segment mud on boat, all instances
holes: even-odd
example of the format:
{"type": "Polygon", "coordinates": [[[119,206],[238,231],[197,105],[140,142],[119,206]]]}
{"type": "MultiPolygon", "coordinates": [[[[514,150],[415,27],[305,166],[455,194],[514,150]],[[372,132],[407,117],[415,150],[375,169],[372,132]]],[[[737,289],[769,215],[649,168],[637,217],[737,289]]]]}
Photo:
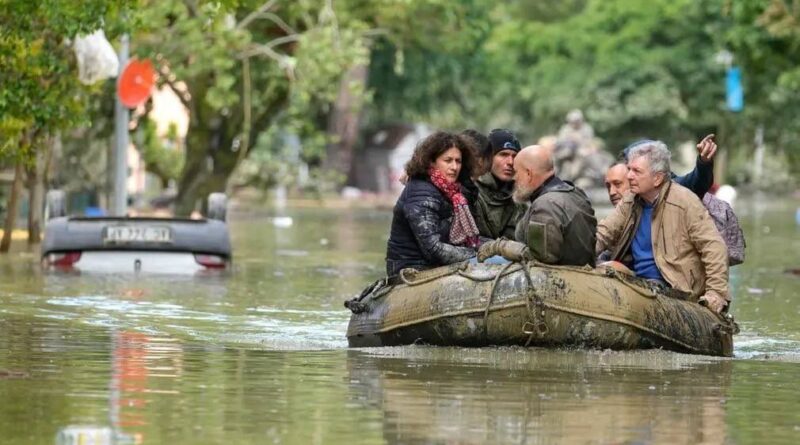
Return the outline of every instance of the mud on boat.
{"type": "Polygon", "coordinates": [[[423,271],[403,270],[397,278],[379,280],[364,290],[360,296],[344,303],[353,313],[346,333],[350,347],[394,346],[419,343],[434,345],[465,346],[516,345],[550,347],[576,347],[624,350],[660,348],[685,353],[721,356],[733,356],[733,335],[739,330],[731,315],[717,315],[699,304],[686,294],[669,289],[657,289],[645,281],[607,268],[600,269],[545,265],[537,262],[497,265],[461,263],[423,271]]]}

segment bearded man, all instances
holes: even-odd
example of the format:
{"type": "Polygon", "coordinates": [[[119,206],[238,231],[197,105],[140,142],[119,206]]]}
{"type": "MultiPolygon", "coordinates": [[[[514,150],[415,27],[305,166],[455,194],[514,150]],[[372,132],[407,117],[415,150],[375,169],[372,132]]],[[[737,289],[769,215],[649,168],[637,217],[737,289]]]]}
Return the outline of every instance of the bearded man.
{"type": "Polygon", "coordinates": [[[556,176],[552,152],[541,146],[535,145],[524,148],[519,152],[514,160],[514,179],[515,183],[513,198],[516,203],[530,203],[529,208],[516,226],[515,237],[517,241],[527,244],[534,259],[547,264],[580,266],[587,265],[594,266],[597,222],[591,203],[583,191],[568,181],[564,181],[556,176]]]}

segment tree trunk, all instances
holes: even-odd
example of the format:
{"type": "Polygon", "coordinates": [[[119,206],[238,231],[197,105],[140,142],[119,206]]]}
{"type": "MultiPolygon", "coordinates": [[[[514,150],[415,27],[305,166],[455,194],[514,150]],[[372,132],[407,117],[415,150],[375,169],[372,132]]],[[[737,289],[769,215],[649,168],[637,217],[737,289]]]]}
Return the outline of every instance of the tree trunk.
{"type": "MultiPolygon", "coordinates": [[[[189,216],[193,210],[205,209],[207,194],[214,192],[225,192],[229,178],[241,160],[238,151],[232,151],[234,138],[245,136],[244,141],[255,141],[258,135],[269,127],[287,104],[289,96],[288,85],[273,94],[271,98],[265,102],[260,102],[259,113],[252,116],[248,134],[241,134],[247,129],[242,127],[244,119],[241,103],[231,107],[232,113],[226,117],[221,116],[219,112],[204,105],[207,88],[202,81],[194,85],[189,85],[193,105],[190,115],[190,123],[186,138],[185,161],[178,183],[178,194],[175,205],[175,216],[189,216]]],[[[249,154],[249,149],[242,158],[249,154]]]]}
{"type": "Polygon", "coordinates": [[[28,244],[40,243],[41,239],[41,232],[44,203],[44,194],[47,171],[48,171],[51,158],[52,147],[55,142],[55,137],[48,137],[42,147],[37,150],[35,164],[29,173],[29,184],[28,184],[30,200],[28,219],[28,244]]]}
{"type": "Polygon", "coordinates": [[[3,237],[0,243],[0,253],[7,253],[9,250],[11,242],[12,233],[15,226],[19,196],[23,185],[23,179],[24,169],[22,163],[18,162],[15,167],[14,181],[13,182],[11,192],[8,199],[7,211],[3,237]]]}
{"type": "Polygon", "coordinates": [[[340,84],[340,89],[333,109],[329,117],[327,130],[328,134],[334,140],[327,146],[324,166],[326,170],[336,171],[344,175],[348,180],[350,175],[355,145],[357,141],[360,123],[361,111],[363,100],[362,92],[366,89],[368,70],[366,65],[361,64],[352,67],[344,74],[340,84]]]}
{"type": "Polygon", "coordinates": [[[187,138],[185,163],[179,182],[175,208],[175,216],[189,216],[193,211],[197,210],[201,212],[205,211],[207,196],[213,192],[225,192],[228,178],[235,168],[238,160],[238,153],[231,150],[233,139],[230,135],[236,132],[226,131],[229,120],[221,120],[205,127],[198,125],[190,128],[187,138]]]}

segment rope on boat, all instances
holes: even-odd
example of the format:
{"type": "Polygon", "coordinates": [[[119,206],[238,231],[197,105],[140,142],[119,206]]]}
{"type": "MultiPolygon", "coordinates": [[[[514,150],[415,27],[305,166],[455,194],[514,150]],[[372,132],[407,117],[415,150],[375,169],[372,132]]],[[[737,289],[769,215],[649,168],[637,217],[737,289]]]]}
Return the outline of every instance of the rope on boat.
{"type": "MultiPolygon", "coordinates": [[[[500,279],[504,274],[515,263],[511,262],[504,265],[500,272],[495,275],[491,288],[486,307],[484,311],[484,315],[483,320],[485,334],[486,332],[488,336],[488,316],[490,307],[493,301],[493,299],[497,285],[500,279]]],[[[462,276],[465,274],[461,274],[462,276]]]]}
{"type": "Polygon", "coordinates": [[[499,273],[493,276],[478,276],[469,274],[464,271],[466,270],[458,270],[457,274],[472,281],[481,282],[491,281],[496,279],[498,275],[507,275],[516,272],[517,270],[512,268],[515,266],[521,266],[521,264],[516,262],[509,263],[512,267],[503,267],[499,273]]]}
{"type": "Polygon", "coordinates": [[[522,329],[523,333],[528,334],[528,338],[525,344],[526,347],[529,346],[535,335],[541,337],[547,334],[549,330],[545,320],[545,305],[540,295],[536,292],[530,275],[528,262],[522,264],[522,269],[527,282],[526,299],[526,307],[531,318],[531,320],[523,324],[522,329]],[[527,326],[532,325],[532,329],[527,326]]]}
{"type": "MultiPolygon", "coordinates": [[[[430,282],[447,275],[457,274],[470,280],[482,282],[493,281],[487,305],[483,310],[484,329],[488,330],[488,314],[494,301],[500,279],[504,276],[517,272],[516,266],[522,269],[527,285],[527,292],[524,303],[531,319],[523,324],[522,332],[529,337],[524,345],[529,346],[534,338],[546,335],[549,330],[545,317],[546,309],[613,322],[632,327],[696,353],[715,355],[719,352],[699,348],[659,331],[624,318],[606,314],[600,314],[571,307],[566,307],[544,301],[536,292],[530,272],[531,267],[571,271],[598,275],[598,271],[566,266],[556,266],[546,265],[533,261],[528,261],[523,263],[508,263],[494,276],[473,276],[465,272],[468,263],[461,263],[430,274],[424,274],[421,279],[416,280],[401,272],[398,279],[405,284],[412,286],[430,282]]],[[[365,290],[360,297],[344,304],[355,313],[369,310],[370,300],[389,293],[394,288],[393,284],[376,282],[365,290]]],[[[637,293],[648,298],[657,298],[658,294],[653,289],[640,286],[611,270],[603,274],[610,278],[615,278],[637,293]]],[[[738,327],[732,319],[723,318],[717,314],[721,322],[715,328],[716,334],[721,336],[723,341],[729,336],[738,332],[738,327]]],[[[437,314],[382,327],[375,332],[381,333],[441,318],[443,314],[437,314]]],[[[445,316],[476,314],[474,308],[461,311],[455,311],[445,316]]],[[[514,307],[518,304],[500,305],[500,308],[514,307]]]]}
{"type": "Polygon", "coordinates": [[[382,278],[374,282],[362,291],[358,297],[345,301],[344,306],[349,309],[355,314],[366,312],[369,308],[369,304],[363,301],[369,296],[373,296],[375,298],[384,295],[390,291],[393,287],[389,282],[389,278],[382,278]]]}
{"type": "MultiPolygon", "coordinates": [[[[614,269],[608,268],[599,274],[599,270],[580,267],[547,265],[534,260],[523,261],[507,263],[495,276],[476,276],[466,273],[468,262],[458,263],[432,273],[421,272],[422,278],[415,280],[407,275],[411,270],[402,269],[397,278],[405,285],[414,286],[434,281],[445,276],[455,274],[476,282],[493,281],[486,307],[483,312],[484,330],[488,333],[488,317],[500,279],[504,276],[516,272],[515,266],[522,269],[527,285],[525,304],[531,320],[523,324],[522,331],[529,337],[524,346],[528,346],[537,335],[540,339],[549,332],[545,317],[545,309],[550,306],[536,293],[530,273],[530,266],[554,270],[566,270],[593,275],[602,275],[615,279],[638,294],[650,299],[657,298],[660,293],[655,289],[632,282],[614,269]]],[[[377,281],[363,291],[359,297],[345,302],[345,306],[356,314],[369,311],[370,301],[390,293],[394,286],[387,278],[377,281]]],[[[631,321],[614,317],[604,316],[570,308],[553,306],[552,309],[574,314],[612,321],[634,327],[679,345],[688,350],[701,353],[709,353],[686,343],[631,321]]],[[[715,314],[721,319],[715,328],[715,333],[723,337],[738,333],[740,329],[731,316],[726,317],[715,314]]],[[[663,294],[663,296],[685,301],[685,297],[663,294]]],[[[386,327],[380,331],[386,331],[386,327]]]]}
{"type": "MultiPolygon", "coordinates": [[[[468,261],[455,264],[444,270],[433,273],[427,274],[428,271],[414,271],[414,275],[421,275],[422,278],[415,280],[407,275],[414,269],[403,269],[399,272],[398,277],[402,283],[411,286],[421,285],[430,282],[447,275],[455,273],[465,278],[478,282],[495,280],[496,276],[485,277],[472,275],[465,272],[469,265],[468,261]]],[[[601,274],[607,277],[613,278],[622,283],[639,294],[648,298],[655,298],[658,293],[656,289],[637,284],[631,282],[615,270],[611,268],[607,268],[601,274]]],[[[523,263],[517,262],[509,263],[515,265],[519,265],[524,269],[528,267],[533,266],[545,269],[558,270],[567,270],[592,275],[598,275],[598,269],[572,266],[561,266],[542,263],[535,260],[528,260],[523,263]]],[[[509,268],[503,268],[499,274],[501,275],[515,272],[509,268]]]]}

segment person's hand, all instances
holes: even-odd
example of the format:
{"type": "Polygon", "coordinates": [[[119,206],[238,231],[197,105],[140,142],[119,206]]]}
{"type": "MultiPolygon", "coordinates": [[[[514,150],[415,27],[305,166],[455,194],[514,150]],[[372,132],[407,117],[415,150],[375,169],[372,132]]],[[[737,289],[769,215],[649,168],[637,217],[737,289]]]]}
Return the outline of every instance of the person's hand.
{"type": "Polygon", "coordinates": [[[696,145],[701,162],[707,163],[712,161],[718,147],[714,140],[715,134],[710,134],[705,137],[696,145]]]}
{"type": "Polygon", "coordinates": [[[478,249],[477,254],[477,261],[482,262],[491,257],[497,254],[498,250],[498,240],[493,240],[482,243],[478,249]]]}
{"type": "Polygon", "coordinates": [[[713,294],[705,294],[699,298],[699,303],[704,306],[705,306],[713,312],[720,315],[729,303],[723,298],[717,295],[713,294]]]}
{"type": "Polygon", "coordinates": [[[516,262],[527,261],[533,258],[529,248],[523,243],[511,240],[500,238],[482,244],[478,250],[477,257],[478,262],[482,262],[491,256],[499,255],[511,261],[516,262]]]}

